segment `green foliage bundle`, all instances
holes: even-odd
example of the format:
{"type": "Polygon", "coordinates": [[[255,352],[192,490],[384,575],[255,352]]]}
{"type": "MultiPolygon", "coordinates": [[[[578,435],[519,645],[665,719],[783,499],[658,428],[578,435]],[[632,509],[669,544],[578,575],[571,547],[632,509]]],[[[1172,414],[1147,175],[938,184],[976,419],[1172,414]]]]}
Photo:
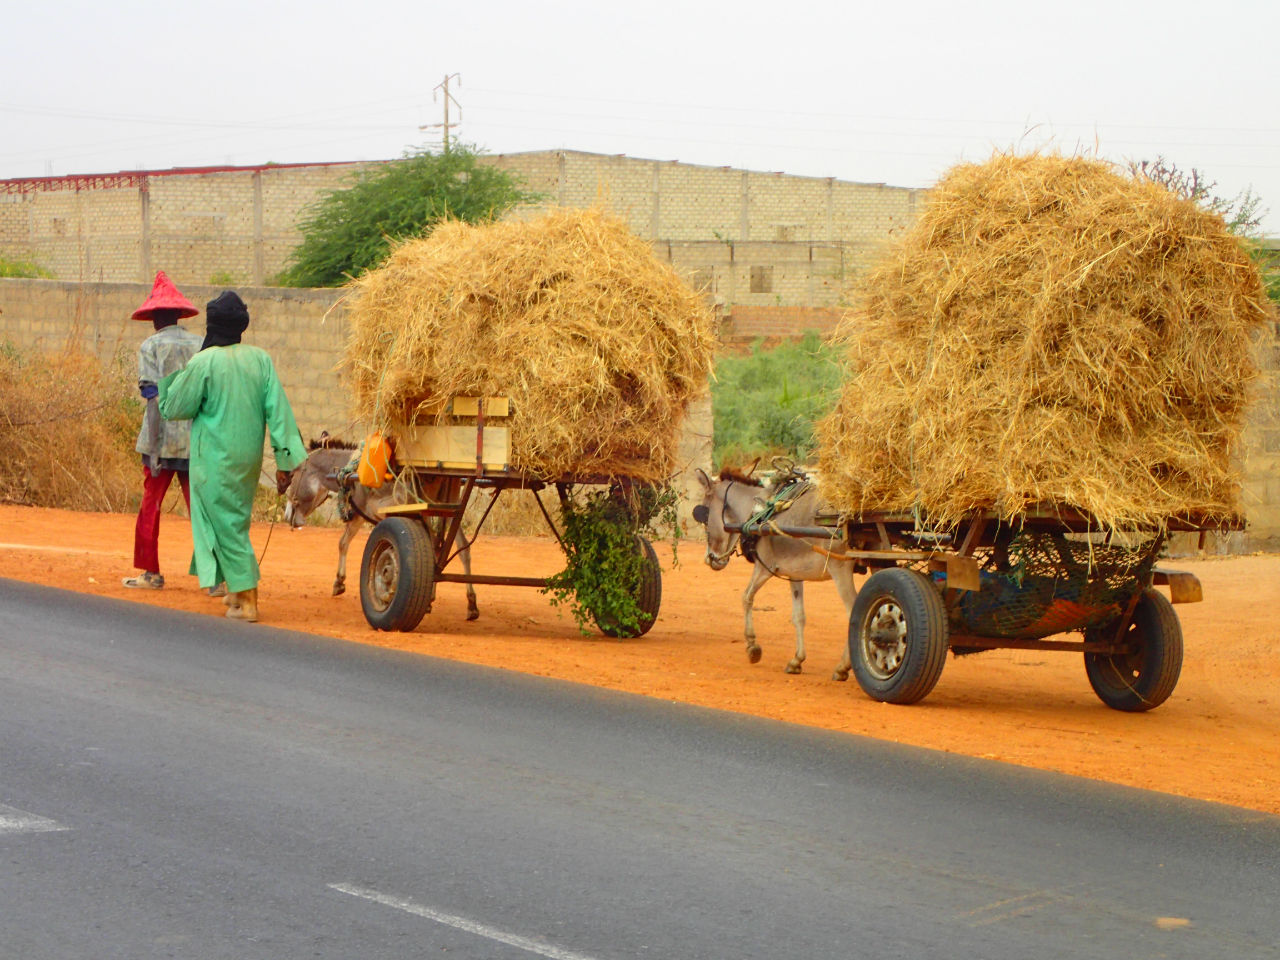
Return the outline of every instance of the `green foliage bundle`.
{"type": "Polygon", "coordinates": [[[617,486],[593,492],[579,499],[569,498],[562,503],[563,539],[568,562],[565,570],[549,578],[544,590],[553,606],[568,605],[581,631],[586,634],[588,621],[594,620],[607,634],[623,637],[635,636],[644,632],[652,618],[639,601],[646,579],[656,574],[653,554],[644,548],[641,538],[655,538],[659,528],[671,530],[673,545],[680,535],[677,507],[679,496],[672,487],[636,486],[625,493],[617,486]]]}
{"type": "Polygon", "coordinates": [[[802,338],[767,349],[758,341],[747,356],[721,356],[716,363],[712,392],[714,427],[714,466],[757,458],[782,455],[803,463],[815,449],[813,424],[831,409],[843,380],[837,353],[812,331],[802,338]]]}
{"type": "Polygon", "coordinates": [[[444,219],[478,223],[496,218],[512,206],[538,200],[539,196],[522,190],[518,178],[495,167],[481,164],[476,149],[460,145],[445,153],[420,152],[357,177],[353,186],[329,193],[310,208],[301,228],[304,240],[293,252],[288,268],[277,279],[283,286],[330,287],[339,285],[380,264],[395,242],[426,234],[436,224],[444,219]]]}

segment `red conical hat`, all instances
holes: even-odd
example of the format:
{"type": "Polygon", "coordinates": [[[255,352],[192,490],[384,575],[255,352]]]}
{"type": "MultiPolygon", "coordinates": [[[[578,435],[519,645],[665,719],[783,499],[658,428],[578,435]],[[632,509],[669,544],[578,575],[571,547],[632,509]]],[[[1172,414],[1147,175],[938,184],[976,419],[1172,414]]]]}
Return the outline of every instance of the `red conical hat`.
{"type": "Polygon", "coordinates": [[[152,291],[148,299],[131,315],[134,320],[152,320],[152,311],[159,309],[175,309],[180,311],[179,318],[195,317],[199,312],[194,306],[176,287],[163,271],[157,271],[152,291]]]}

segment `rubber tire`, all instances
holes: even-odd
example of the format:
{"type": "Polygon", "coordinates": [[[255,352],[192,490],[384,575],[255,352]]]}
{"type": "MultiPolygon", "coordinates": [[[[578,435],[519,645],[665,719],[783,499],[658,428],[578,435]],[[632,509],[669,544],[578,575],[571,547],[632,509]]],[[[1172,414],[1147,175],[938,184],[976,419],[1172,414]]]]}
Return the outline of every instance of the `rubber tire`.
{"type": "Polygon", "coordinates": [[[880,570],[870,576],[858,592],[850,617],[848,640],[850,659],[853,673],[863,691],[875,701],[902,705],[916,703],[928,695],[938,682],[945,664],[948,645],[948,622],[941,594],[926,577],[911,569],[893,567],[880,570]],[[886,601],[895,604],[901,612],[906,634],[902,639],[905,649],[898,665],[886,677],[871,664],[862,640],[873,614],[882,609],[886,601]]]}
{"type": "MultiPolygon", "coordinates": [[[[1089,653],[1084,654],[1086,672],[1093,690],[1107,707],[1126,712],[1143,712],[1159,706],[1172,694],[1180,675],[1184,647],[1180,622],[1171,602],[1162,593],[1148,587],[1137,603],[1127,635],[1129,642],[1138,644],[1134,653],[1112,655],[1089,653]]],[[[1117,626],[1113,623],[1086,631],[1086,641],[1110,640],[1117,626]]]]}
{"type": "Polygon", "coordinates": [[[593,618],[601,632],[607,636],[626,639],[641,636],[647,633],[656,622],[661,604],[662,590],[662,577],[660,564],[652,544],[644,537],[636,536],[636,541],[639,552],[643,554],[645,563],[635,599],[641,615],[639,628],[635,630],[625,629],[612,620],[593,614],[593,618]]]}
{"type": "Polygon", "coordinates": [[[434,591],[435,558],[433,541],[426,527],[420,520],[401,517],[391,517],[377,523],[370,534],[363,553],[360,582],[361,605],[367,622],[376,630],[409,632],[416,628],[431,607],[434,591]],[[380,590],[375,587],[376,565],[395,563],[390,582],[380,590]]]}

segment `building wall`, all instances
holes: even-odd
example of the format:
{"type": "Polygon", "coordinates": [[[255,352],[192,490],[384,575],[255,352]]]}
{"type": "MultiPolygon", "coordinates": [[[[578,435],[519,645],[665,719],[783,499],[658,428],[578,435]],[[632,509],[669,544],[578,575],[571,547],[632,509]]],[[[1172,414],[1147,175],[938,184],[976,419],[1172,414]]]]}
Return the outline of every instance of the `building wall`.
{"type": "MultiPolygon", "coordinates": [[[[318,436],[322,429],[336,435],[361,436],[364,427],[351,418],[347,396],[337,368],[345,347],[347,327],[340,291],[240,286],[253,320],[245,339],[271,352],[305,438],[318,436]]],[[[53,351],[72,343],[105,359],[121,356],[128,365],[134,364],[138,345],[151,331],[151,326],[128,318],[150,292],[150,283],[79,283],[45,280],[0,279],[0,345],[7,343],[23,350],[53,351]]],[[[1244,507],[1251,523],[1249,533],[1211,541],[1209,549],[1238,551],[1273,546],[1280,537],[1280,418],[1275,410],[1280,393],[1280,323],[1270,324],[1261,343],[1263,372],[1243,440],[1244,507]]],[[[710,468],[712,431],[710,404],[703,402],[691,410],[683,432],[681,460],[689,464],[684,481],[688,494],[694,492],[693,467],[710,468]]],[[[759,326],[748,329],[769,337],[775,329],[798,333],[817,326],[824,312],[795,307],[759,307],[759,326]]],[[[199,306],[218,294],[219,286],[183,285],[183,292],[199,306]]],[[[194,318],[192,329],[203,330],[203,317],[194,318]]],[[[1183,541],[1181,549],[1194,549],[1196,544],[1183,541]]]]}
{"type": "Polygon", "coordinates": [[[261,284],[280,271],[300,239],[298,224],[302,211],[323,194],[346,185],[366,164],[318,164],[169,171],[0,181],[0,256],[33,260],[61,279],[89,282],[149,282],[157,269],[164,269],[179,284],[261,284]]]}
{"type": "MultiPolygon", "coordinates": [[[[352,417],[349,397],[338,370],[347,341],[347,322],[340,291],[261,287],[236,287],[248,306],[252,320],[244,340],[270,352],[304,438],[317,438],[322,431],[356,440],[366,434],[366,426],[352,417]]],[[[0,278],[0,347],[11,345],[25,352],[62,350],[70,344],[108,361],[118,358],[135,371],[138,345],[154,330],[150,323],[130,320],[131,312],[149,296],[151,284],[73,282],[0,278]]],[[[680,439],[679,461],[687,465],[680,481],[689,497],[697,487],[694,468],[710,470],[712,427],[710,402],[708,398],[690,407],[680,439]]],[[[220,286],[182,285],[182,292],[200,308],[220,292],[220,286]]],[[[203,314],[185,322],[189,329],[204,333],[204,319],[203,314]]]]}
{"type": "MultiPolygon", "coordinates": [[[[922,190],[568,151],[550,151],[486,157],[486,161],[518,175],[546,201],[512,212],[514,216],[531,217],[552,206],[604,206],[626,219],[633,232],[652,241],[662,256],[723,305],[732,337],[737,307],[838,307],[843,289],[871,250],[893,230],[910,223],[922,190]]],[[[308,206],[329,191],[344,186],[368,164],[321,164],[167,171],[0,181],[0,256],[35,260],[60,279],[93,282],[146,282],[162,268],[180,285],[263,284],[282,270],[300,238],[298,224],[308,206]]]]}

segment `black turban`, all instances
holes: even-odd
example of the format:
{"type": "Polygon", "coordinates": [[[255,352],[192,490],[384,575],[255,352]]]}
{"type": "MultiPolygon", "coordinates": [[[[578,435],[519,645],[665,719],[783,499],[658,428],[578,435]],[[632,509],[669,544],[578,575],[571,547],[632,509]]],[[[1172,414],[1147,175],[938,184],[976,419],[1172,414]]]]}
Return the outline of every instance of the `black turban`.
{"type": "Polygon", "coordinates": [[[216,346],[225,346],[239,343],[243,332],[249,324],[249,314],[246,304],[234,291],[226,290],[217,297],[207,303],[205,308],[207,333],[201,349],[216,346]]]}

